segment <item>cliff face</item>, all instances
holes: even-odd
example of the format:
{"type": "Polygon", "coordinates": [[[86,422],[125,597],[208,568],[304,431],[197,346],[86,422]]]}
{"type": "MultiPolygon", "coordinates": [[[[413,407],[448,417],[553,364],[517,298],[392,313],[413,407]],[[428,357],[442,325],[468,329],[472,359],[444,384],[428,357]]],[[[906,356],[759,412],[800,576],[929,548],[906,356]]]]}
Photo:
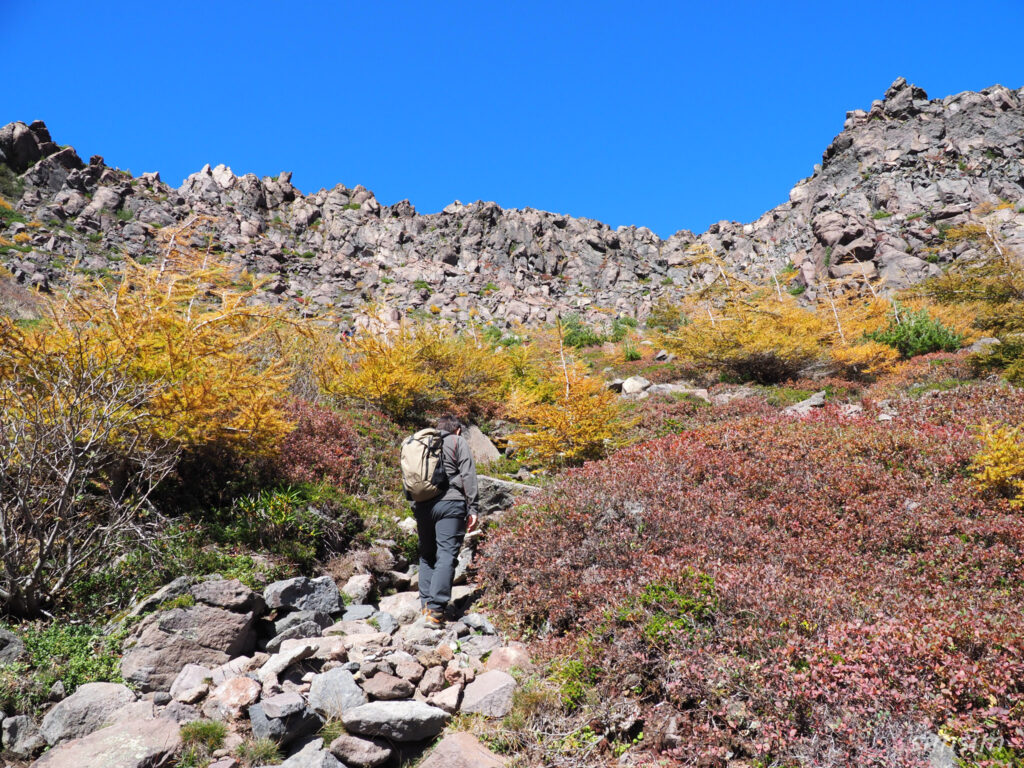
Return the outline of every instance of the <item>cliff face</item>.
{"type": "Polygon", "coordinates": [[[0,191],[21,215],[4,218],[0,259],[21,282],[45,289],[64,280],[69,265],[100,272],[126,256],[144,259],[159,255],[158,228],[180,226],[200,215],[213,217],[200,225],[226,257],[270,278],[266,301],[299,301],[312,313],[329,309],[354,316],[366,302],[382,303],[398,312],[421,311],[458,321],[543,322],[575,310],[596,319],[618,314],[644,317],[657,297],[683,294],[711,277],[709,266],[690,267],[686,250],[697,242],[709,245],[739,274],[758,279],[793,263],[810,299],[826,277],[852,288],[896,289],[922,279],[965,253],[966,245],[944,248],[943,228],[970,220],[979,206],[996,209],[1001,236],[1011,245],[1024,246],[1024,90],[996,87],[929,101],[923,91],[899,80],[868,110],[848,113],[845,128],[825,151],[822,164],[790,191],[789,200],[752,223],[720,222],[699,236],[683,230],[664,241],[643,226],[612,229],[600,222],[529,209],[505,210],[493,203],[453,204],[438,214],[419,215],[407,201],[384,207],[362,186],[301,194],[286,172],[276,177],[236,176],[227,166],[205,167],[174,190],[152,172],[136,177],[106,166],[100,156],[84,164],[72,148],[55,145],[43,123],[10,123],[0,130],[0,191]]]}

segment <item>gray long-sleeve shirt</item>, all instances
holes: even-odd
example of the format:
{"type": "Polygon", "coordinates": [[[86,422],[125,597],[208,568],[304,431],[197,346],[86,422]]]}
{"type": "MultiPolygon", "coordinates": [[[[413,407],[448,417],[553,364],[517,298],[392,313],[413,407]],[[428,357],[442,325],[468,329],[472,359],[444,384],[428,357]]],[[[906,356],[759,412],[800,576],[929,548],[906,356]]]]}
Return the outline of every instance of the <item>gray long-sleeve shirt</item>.
{"type": "Polygon", "coordinates": [[[443,444],[445,469],[449,480],[449,486],[439,499],[447,501],[452,500],[458,501],[466,500],[468,514],[479,514],[478,483],[474,459],[467,442],[462,436],[449,433],[445,435],[443,444]]]}

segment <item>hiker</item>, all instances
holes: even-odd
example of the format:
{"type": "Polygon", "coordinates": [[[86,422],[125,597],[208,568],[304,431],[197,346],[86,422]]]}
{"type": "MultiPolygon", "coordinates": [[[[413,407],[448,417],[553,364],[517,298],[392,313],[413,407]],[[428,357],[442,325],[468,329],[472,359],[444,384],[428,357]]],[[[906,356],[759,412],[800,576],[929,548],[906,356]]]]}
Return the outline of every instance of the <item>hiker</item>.
{"type": "Polygon", "coordinates": [[[419,576],[420,602],[428,625],[438,627],[444,626],[446,609],[450,600],[456,562],[466,533],[476,527],[478,519],[478,486],[475,463],[467,441],[462,436],[464,425],[452,415],[446,414],[437,420],[436,430],[423,430],[407,440],[403,448],[403,474],[406,470],[406,446],[424,436],[441,450],[441,466],[437,467],[436,496],[422,501],[414,501],[406,478],[406,494],[412,504],[418,530],[420,559],[419,576]]]}

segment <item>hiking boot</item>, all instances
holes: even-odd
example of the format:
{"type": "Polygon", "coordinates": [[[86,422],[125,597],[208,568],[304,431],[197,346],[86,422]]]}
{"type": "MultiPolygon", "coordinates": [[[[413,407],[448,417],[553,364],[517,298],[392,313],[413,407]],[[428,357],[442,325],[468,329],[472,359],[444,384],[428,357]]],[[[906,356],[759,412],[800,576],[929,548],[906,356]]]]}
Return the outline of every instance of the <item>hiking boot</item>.
{"type": "Polygon", "coordinates": [[[445,625],[445,618],[444,611],[440,609],[425,609],[424,616],[425,625],[432,628],[443,628],[445,625]]]}

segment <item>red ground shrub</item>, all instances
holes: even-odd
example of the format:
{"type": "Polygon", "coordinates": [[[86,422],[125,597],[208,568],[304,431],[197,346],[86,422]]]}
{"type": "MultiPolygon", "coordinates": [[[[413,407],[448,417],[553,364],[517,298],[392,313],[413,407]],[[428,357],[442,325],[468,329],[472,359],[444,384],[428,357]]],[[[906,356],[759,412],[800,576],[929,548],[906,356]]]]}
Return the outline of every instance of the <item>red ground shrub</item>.
{"type": "Polygon", "coordinates": [[[488,541],[479,564],[481,576],[510,622],[543,638],[541,651],[574,654],[603,669],[599,682],[607,696],[631,691],[652,707],[646,729],[649,741],[682,764],[725,765],[726,755],[818,765],[924,765],[929,735],[941,730],[958,740],[964,756],[986,741],[1024,749],[1024,526],[1005,504],[983,501],[964,471],[978,444],[970,427],[988,417],[1019,423],[1024,415],[1024,394],[995,386],[981,386],[918,401],[902,401],[896,419],[880,423],[874,410],[849,418],[832,406],[801,420],[740,405],[716,423],[635,447],[567,474],[528,508],[522,508],[488,541]],[[681,573],[709,576],[715,595],[713,616],[695,612],[695,598],[679,586],[681,573]],[[673,588],[673,599],[650,599],[673,588]]]}
{"type": "Polygon", "coordinates": [[[359,466],[356,434],[344,419],[337,413],[304,400],[293,400],[286,410],[289,419],[295,423],[295,427],[283,440],[273,461],[275,474],[283,481],[293,484],[326,482],[345,490],[352,490],[358,478],[359,466]]]}

